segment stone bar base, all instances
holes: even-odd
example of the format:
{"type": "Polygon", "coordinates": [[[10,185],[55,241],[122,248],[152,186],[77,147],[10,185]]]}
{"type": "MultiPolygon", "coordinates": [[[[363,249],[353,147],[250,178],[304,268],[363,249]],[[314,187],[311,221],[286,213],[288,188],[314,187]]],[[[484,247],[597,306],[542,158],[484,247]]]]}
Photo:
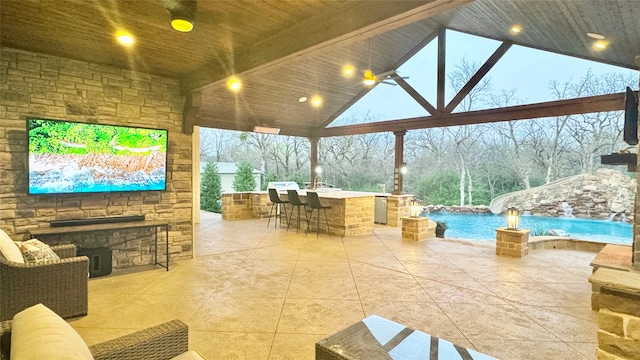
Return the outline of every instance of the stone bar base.
{"type": "Polygon", "coordinates": [[[222,220],[236,220],[262,218],[268,217],[271,205],[268,194],[267,192],[237,192],[233,193],[226,193],[222,194],[222,220]]]}
{"type": "MultiPolygon", "coordinates": [[[[320,202],[324,205],[332,207],[327,210],[327,217],[329,225],[329,233],[334,236],[347,237],[372,233],[374,229],[374,193],[369,193],[342,191],[325,191],[319,192],[320,202]]],[[[222,220],[258,219],[268,217],[271,206],[268,192],[239,192],[222,194],[222,220]]],[[[320,214],[320,233],[327,233],[324,210],[320,214]]],[[[310,223],[310,231],[315,232],[317,228],[317,211],[315,211],[310,223]]],[[[303,210],[301,215],[301,228],[306,230],[306,224],[303,210]]],[[[291,209],[291,205],[284,205],[282,209],[289,217],[291,209]]],[[[292,226],[297,226],[297,211],[293,211],[292,226]]],[[[306,201],[306,190],[300,190],[299,195],[302,201],[306,201]]],[[[284,193],[280,193],[281,199],[286,200],[288,196],[284,193]]],[[[284,218],[282,224],[286,224],[284,218]]]]}
{"type": "Polygon", "coordinates": [[[520,258],[528,255],[528,242],[530,230],[523,229],[519,230],[509,230],[505,228],[500,228],[496,230],[496,254],[510,256],[520,258]]]}
{"type": "Polygon", "coordinates": [[[435,237],[435,231],[436,223],[432,221],[425,217],[414,218],[410,217],[403,217],[402,220],[402,238],[415,241],[419,241],[424,240],[435,237]]]}
{"type": "Polygon", "coordinates": [[[598,268],[589,280],[593,284],[600,286],[598,322],[599,326],[598,338],[597,360],[640,359],[640,272],[634,271],[623,271],[612,269],[598,268]]]}

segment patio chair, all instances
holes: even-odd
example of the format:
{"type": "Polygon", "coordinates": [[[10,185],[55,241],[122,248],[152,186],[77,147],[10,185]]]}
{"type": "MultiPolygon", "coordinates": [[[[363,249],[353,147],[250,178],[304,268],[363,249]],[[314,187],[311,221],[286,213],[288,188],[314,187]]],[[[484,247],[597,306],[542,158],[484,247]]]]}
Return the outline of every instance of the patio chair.
{"type": "Polygon", "coordinates": [[[307,219],[306,206],[309,204],[300,200],[297,190],[290,189],[287,190],[289,203],[292,205],[290,215],[288,221],[287,232],[289,228],[291,223],[294,208],[297,208],[297,216],[298,214],[297,223],[297,227],[296,231],[298,232],[300,227],[300,223],[301,215],[300,206],[304,207],[305,221],[307,224],[307,229],[309,226],[309,220],[307,219]]]}
{"type": "Polygon", "coordinates": [[[274,225],[274,229],[277,228],[278,213],[280,213],[280,223],[282,220],[282,216],[284,212],[285,217],[286,219],[286,211],[282,211],[280,208],[281,204],[284,209],[284,204],[290,203],[289,201],[281,199],[276,189],[272,188],[269,188],[269,197],[272,204],[271,207],[267,227],[269,227],[270,222],[272,214],[274,207],[276,207],[275,220],[274,225]]]}
{"type": "Polygon", "coordinates": [[[8,261],[0,252],[0,307],[0,321],[11,319],[16,313],[38,303],[42,303],[59,315],[64,318],[87,315],[88,309],[88,289],[89,259],[85,256],[76,257],[76,246],[71,244],[51,246],[52,250],[59,256],[61,260],[44,263],[17,263],[8,261]]]}
{"type": "MultiPolygon", "coordinates": [[[[320,210],[324,210],[325,217],[325,221],[327,228],[327,233],[330,234],[330,228],[329,230],[328,220],[326,212],[326,209],[331,209],[331,206],[321,205],[317,192],[307,192],[307,198],[308,206],[312,209],[308,221],[310,222],[312,218],[314,210],[318,209],[317,222],[317,237],[319,237],[320,221],[320,210]]],[[[307,234],[309,230],[309,226],[307,232],[307,234]]]]}
{"type": "Polygon", "coordinates": [[[16,345],[16,351],[25,351],[25,340],[27,346],[39,344],[38,355],[49,354],[54,351],[61,358],[84,359],[90,353],[94,360],[147,360],[151,359],[158,360],[178,359],[183,360],[203,360],[204,358],[194,350],[188,351],[188,326],[180,320],[173,320],[100,343],[88,346],[72,327],[48,308],[40,304],[29,308],[12,320],[0,322],[0,359],[9,359],[12,351],[12,345],[16,345]],[[13,335],[18,336],[12,343],[13,335]],[[47,324],[40,326],[39,322],[47,324]],[[19,325],[22,329],[18,330],[19,325]]]}

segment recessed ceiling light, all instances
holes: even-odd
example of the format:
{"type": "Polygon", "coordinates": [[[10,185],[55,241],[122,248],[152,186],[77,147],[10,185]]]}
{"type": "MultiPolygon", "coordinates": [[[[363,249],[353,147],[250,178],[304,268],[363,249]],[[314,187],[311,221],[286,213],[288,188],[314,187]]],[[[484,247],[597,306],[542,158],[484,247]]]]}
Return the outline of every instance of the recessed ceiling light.
{"type": "Polygon", "coordinates": [[[597,33],[588,32],[587,35],[588,36],[594,39],[601,40],[605,39],[606,38],[602,35],[597,33]]]}
{"type": "Polygon", "coordinates": [[[126,31],[122,30],[116,32],[116,40],[122,45],[126,47],[128,47],[132,46],[135,42],[135,40],[131,34],[126,31]]]}
{"type": "Polygon", "coordinates": [[[180,32],[190,32],[193,28],[193,23],[192,21],[188,19],[178,18],[173,18],[171,21],[172,28],[180,32]]]}
{"type": "Polygon", "coordinates": [[[242,85],[239,79],[233,77],[227,82],[227,86],[229,89],[230,90],[234,92],[238,92],[241,89],[242,85]]]}
{"type": "Polygon", "coordinates": [[[607,41],[601,40],[597,40],[599,41],[594,42],[593,47],[597,51],[606,49],[608,45],[607,41]]]}
{"type": "Polygon", "coordinates": [[[313,107],[320,107],[322,104],[322,99],[321,97],[316,95],[317,96],[313,96],[311,100],[311,103],[313,107]]]}
{"type": "Polygon", "coordinates": [[[346,77],[352,77],[355,72],[354,67],[350,65],[346,65],[343,69],[343,75],[346,77]]]}
{"type": "Polygon", "coordinates": [[[509,30],[511,34],[516,35],[521,33],[522,31],[522,29],[520,25],[513,25],[509,30]]]}
{"type": "Polygon", "coordinates": [[[298,100],[300,103],[303,103],[307,101],[309,99],[305,96],[300,97],[298,100]]]}

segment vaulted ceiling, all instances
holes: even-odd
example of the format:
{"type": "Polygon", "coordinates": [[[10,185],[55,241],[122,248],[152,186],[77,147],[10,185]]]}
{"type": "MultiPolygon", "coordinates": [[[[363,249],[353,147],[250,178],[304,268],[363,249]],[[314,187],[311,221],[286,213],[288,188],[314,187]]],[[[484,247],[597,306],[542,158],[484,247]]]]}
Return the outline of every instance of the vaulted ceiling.
{"type": "Polygon", "coordinates": [[[167,9],[177,5],[178,0],[0,0],[0,43],[4,46],[134,70],[179,79],[187,99],[186,124],[249,131],[257,124],[281,128],[283,134],[315,137],[330,134],[325,127],[350,104],[368,91],[356,78],[348,79],[341,76],[341,68],[348,63],[360,70],[370,67],[377,73],[393,70],[445,28],[521,45],[635,69],[635,56],[640,55],[640,7],[637,0],[428,0],[421,1],[247,0],[232,1],[198,0],[195,27],[191,33],[179,33],[171,28],[167,9]],[[136,45],[129,50],[114,42],[114,33],[119,29],[126,29],[136,37],[136,45]],[[603,51],[594,51],[588,31],[605,35],[610,47],[603,51]],[[321,95],[324,104],[318,108],[297,101],[301,96],[321,95]],[[225,83],[234,74],[244,83],[240,93],[231,93],[225,83]],[[510,34],[509,28],[516,23],[524,30],[517,36],[510,34]]]}

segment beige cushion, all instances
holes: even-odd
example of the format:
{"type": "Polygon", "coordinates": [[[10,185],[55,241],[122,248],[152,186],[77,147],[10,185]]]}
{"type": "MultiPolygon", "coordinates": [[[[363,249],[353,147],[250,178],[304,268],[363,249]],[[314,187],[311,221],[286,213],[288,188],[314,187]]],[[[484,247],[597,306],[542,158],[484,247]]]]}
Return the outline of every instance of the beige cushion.
{"type": "Polygon", "coordinates": [[[36,264],[48,262],[57,261],[61,259],[47,244],[43,243],[36,239],[32,239],[26,241],[20,242],[18,246],[24,259],[25,263],[36,263],[36,264]]]}
{"type": "Polygon", "coordinates": [[[171,359],[172,360],[205,360],[200,354],[195,351],[189,351],[184,353],[183,353],[171,359]]]}
{"type": "Polygon", "coordinates": [[[79,335],[66,321],[42,304],[37,304],[18,313],[13,318],[11,338],[11,360],[39,360],[43,359],[52,360],[93,360],[93,357],[84,341],[79,335]]]}
{"type": "Polygon", "coordinates": [[[19,248],[9,236],[0,228],[0,252],[8,261],[18,263],[24,263],[24,260],[19,248]]]}

